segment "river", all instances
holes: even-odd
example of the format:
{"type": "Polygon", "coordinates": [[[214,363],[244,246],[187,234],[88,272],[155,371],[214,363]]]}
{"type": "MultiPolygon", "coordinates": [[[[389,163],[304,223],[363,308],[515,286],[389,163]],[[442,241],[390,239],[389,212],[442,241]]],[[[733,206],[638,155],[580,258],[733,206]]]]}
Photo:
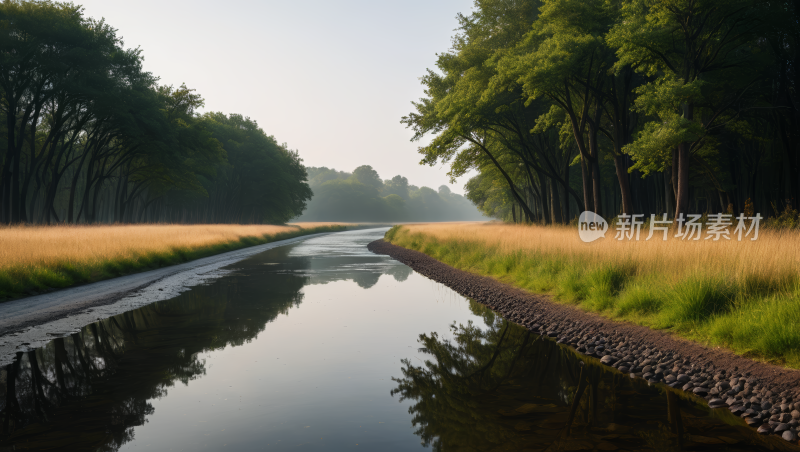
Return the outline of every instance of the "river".
{"type": "Polygon", "coordinates": [[[1,450],[154,451],[370,450],[399,451],[426,449],[490,451],[551,450],[746,450],[791,449],[777,437],[761,437],[726,410],[711,410],[696,401],[667,397],[665,391],[591,362],[583,365],[578,355],[496,316],[493,312],[420,275],[395,260],[368,252],[366,244],[383,236],[386,228],[335,233],[267,251],[229,266],[227,275],[168,299],[97,322],[34,351],[18,353],[15,362],[0,370],[1,450]],[[584,395],[574,404],[576,391],[584,395]]]}

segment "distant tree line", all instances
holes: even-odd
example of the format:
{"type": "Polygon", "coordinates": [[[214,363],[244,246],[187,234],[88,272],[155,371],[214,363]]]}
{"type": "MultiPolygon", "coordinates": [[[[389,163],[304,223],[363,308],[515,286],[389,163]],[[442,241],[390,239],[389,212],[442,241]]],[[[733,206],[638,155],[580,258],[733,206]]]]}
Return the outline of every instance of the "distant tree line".
{"type": "Polygon", "coordinates": [[[0,167],[0,223],[87,223],[112,222],[233,223],[282,223],[300,214],[311,194],[299,156],[260,129],[255,122],[238,114],[197,113],[204,100],[190,88],[158,85],[156,76],[143,70],[140,49],[127,49],[112,27],[104,22],[85,17],[81,7],[68,3],[8,0],[0,4],[0,167]]]}
{"type": "Polygon", "coordinates": [[[369,165],[362,165],[350,173],[324,167],[307,167],[309,184],[313,191],[314,195],[300,220],[309,221],[355,221],[374,222],[479,220],[484,219],[474,205],[462,195],[452,193],[446,185],[442,185],[437,191],[430,188],[410,185],[406,177],[398,175],[389,180],[382,180],[377,172],[369,165]]]}
{"type": "Polygon", "coordinates": [[[609,217],[624,214],[753,213],[796,221],[800,198],[800,112],[798,108],[800,81],[800,8],[797,3],[756,0],[480,0],[472,14],[459,16],[460,27],[450,50],[439,55],[436,71],[430,70],[421,78],[427,94],[401,122],[416,131],[415,139],[434,134],[430,144],[418,148],[425,163],[449,162],[452,178],[476,169],[480,174],[467,183],[467,195],[487,214],[524,221],[563,224],[587,209],[609,217]]]}

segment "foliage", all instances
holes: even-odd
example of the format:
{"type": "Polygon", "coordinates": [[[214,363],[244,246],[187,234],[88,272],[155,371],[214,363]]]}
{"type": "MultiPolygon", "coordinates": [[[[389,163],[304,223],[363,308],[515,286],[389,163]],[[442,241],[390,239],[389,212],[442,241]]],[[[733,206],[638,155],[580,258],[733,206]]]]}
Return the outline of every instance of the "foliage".
{"type": "Polygon", "coordinates": [[[762,216],[775,216],[785,208],[800,209],[800,143],[797,91],[800,36],[800,12],[794,4],[746,0],[625,0],[617,3],[600,0],[481,0],[469,16],[462,16],[451,49],[439,55],[435,69],[420,77],[426,93],[400,121],[414,131],[414,141],[432,135],[429,144],[418,147],[424,164],[448,163],[453,179],[475,169],[481,175],[467,184],[468,196],[500,219],[546,223],[567,223],[585,209],[613,217],[620,213],[688,213],[743,212],[745,199],[751,198],[762,216]]]}
{"type": "Polygon", "coordinates": [[[158,86],[158,78],[142,69],[143,56],[139,49],[126,49],[116,30],[104,21],[85,17],[82,8],[71,3],[44,1],[8,0],[0,4],[0,111],[4,139],[0,145],[0,223],[196,222],[284,222],[300,214],[311,194],[297,153],[279,145],[246,117],[216,113],[200,116],[196,111],[203,106],[203,97],[186,87],[158,86]]]}
{"type": "Polygon", "coordinates": [[[481,215],[469,201],[462,196],[451,192],[447,186],[440,187],[438,192],[428,187],[417,187],[409,184],[407,178],[398,175],[389,180],[381,180],[379,175],[370,165],[362,165],[355,169],[353,173],[341,172],[324,167],[318,168],[307,168],[311,187],[314,193],[306,211],[299,219],[303,221],[348,221],[373,222],[481,220],[481,215]]]}

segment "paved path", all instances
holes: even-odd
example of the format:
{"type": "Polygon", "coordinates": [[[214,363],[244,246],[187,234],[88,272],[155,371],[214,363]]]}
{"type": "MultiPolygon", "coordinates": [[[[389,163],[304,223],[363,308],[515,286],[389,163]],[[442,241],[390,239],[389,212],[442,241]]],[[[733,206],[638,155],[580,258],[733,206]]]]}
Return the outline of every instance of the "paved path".
{"type": "Polygon", "coordinates": [[[7,302],[0,304],[0,365],[8,363],[17,351],[23,351],[43,345],[55,337],[67,335],[96,320],[109,317],[157,301],[173,298],[190,287],[227,274],[223,267],[270,249],[325,235],[331,233],[318,233],[241,249],[199,259],[182,264],[116,278],[7,302]]]}

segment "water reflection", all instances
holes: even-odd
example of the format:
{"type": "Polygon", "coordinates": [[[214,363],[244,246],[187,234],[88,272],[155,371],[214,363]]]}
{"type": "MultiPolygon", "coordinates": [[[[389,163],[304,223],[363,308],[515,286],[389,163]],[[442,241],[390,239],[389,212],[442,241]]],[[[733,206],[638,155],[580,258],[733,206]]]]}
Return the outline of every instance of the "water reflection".
{"type": "MultiPolygon", "coordinates": [[[[17,355],[16,360],[0,372],[2,430],[0,448],[12,446],[17,450],[35,450],[52,449],[114,451],[133,438],[134,427],[143,425],[154,410],[151,401],[165,396],[168,388],[179,382],[186,384],[206,373],[206,362],[198,356],[203,352],[241,345],[252,340],[276,317],[302,304],[304,286],[350,280],[365,288],[374,286],[382,273],[392,274],[397,281],[404,281],[412,272],[410,268],[369,253],[342,252],[342,246],[321,247],[312,243],[307,246],[277,248],[234,265],[235,272],[221,280],[191,290],[171,300],[159,302],[94,323],[67,337],[55,339],[43,348],[17,355]]],[[[375,237],[369,236],[359,241],[365,245],[375,237]]]]}
{"type": "Polygon", "coordinates": [[[398,262],[366,252],[366,244],[383,233],[374,231],[347,233],[267,252],[233,265],[231,275],[163,301],[95,323],[70,336],[56,339],[41,349],[19,354],[13,364],[0,369],[0,450],[65,450],[110,451],[153,445],[155,449],[220,450],[308,449],[325,451],[358,448],[383,451],[420,449],[481,451],[526,450],[789,450],[789,444],[776,437],[761,437],[724,409],[713,412],[588,361],[584,367],[573,353],[503,320],[491,311],[432,283],[398,262]],[[419,337],[419,351],[411,348],[420,331],[434,331],[419,337]]]}
{"type": "Polygon", "coordinates": [[[676,451],[683,450],[799,450],[780,438],[759,436],[740,419],[724,409],[711,412],[701,401],[683,400],[674,392],[650,386],[642,380],[635,381],[596,362],[583,364],[579,357],[569,350],[532,334],[526,329],[503,320],[481,305],[470,302],[470,310],[483,318],[483,328],[474,324],[452,325],[453,340],[442,340],[437,333],[419,335],[420,351],[429,357],[420,366],[408,359],[403,360],[402,378],[394,379],[398,386],[391,392],[402,400],[412,400],[413,425],[424,444],[438,451],[640,450],[676,451]]]}

